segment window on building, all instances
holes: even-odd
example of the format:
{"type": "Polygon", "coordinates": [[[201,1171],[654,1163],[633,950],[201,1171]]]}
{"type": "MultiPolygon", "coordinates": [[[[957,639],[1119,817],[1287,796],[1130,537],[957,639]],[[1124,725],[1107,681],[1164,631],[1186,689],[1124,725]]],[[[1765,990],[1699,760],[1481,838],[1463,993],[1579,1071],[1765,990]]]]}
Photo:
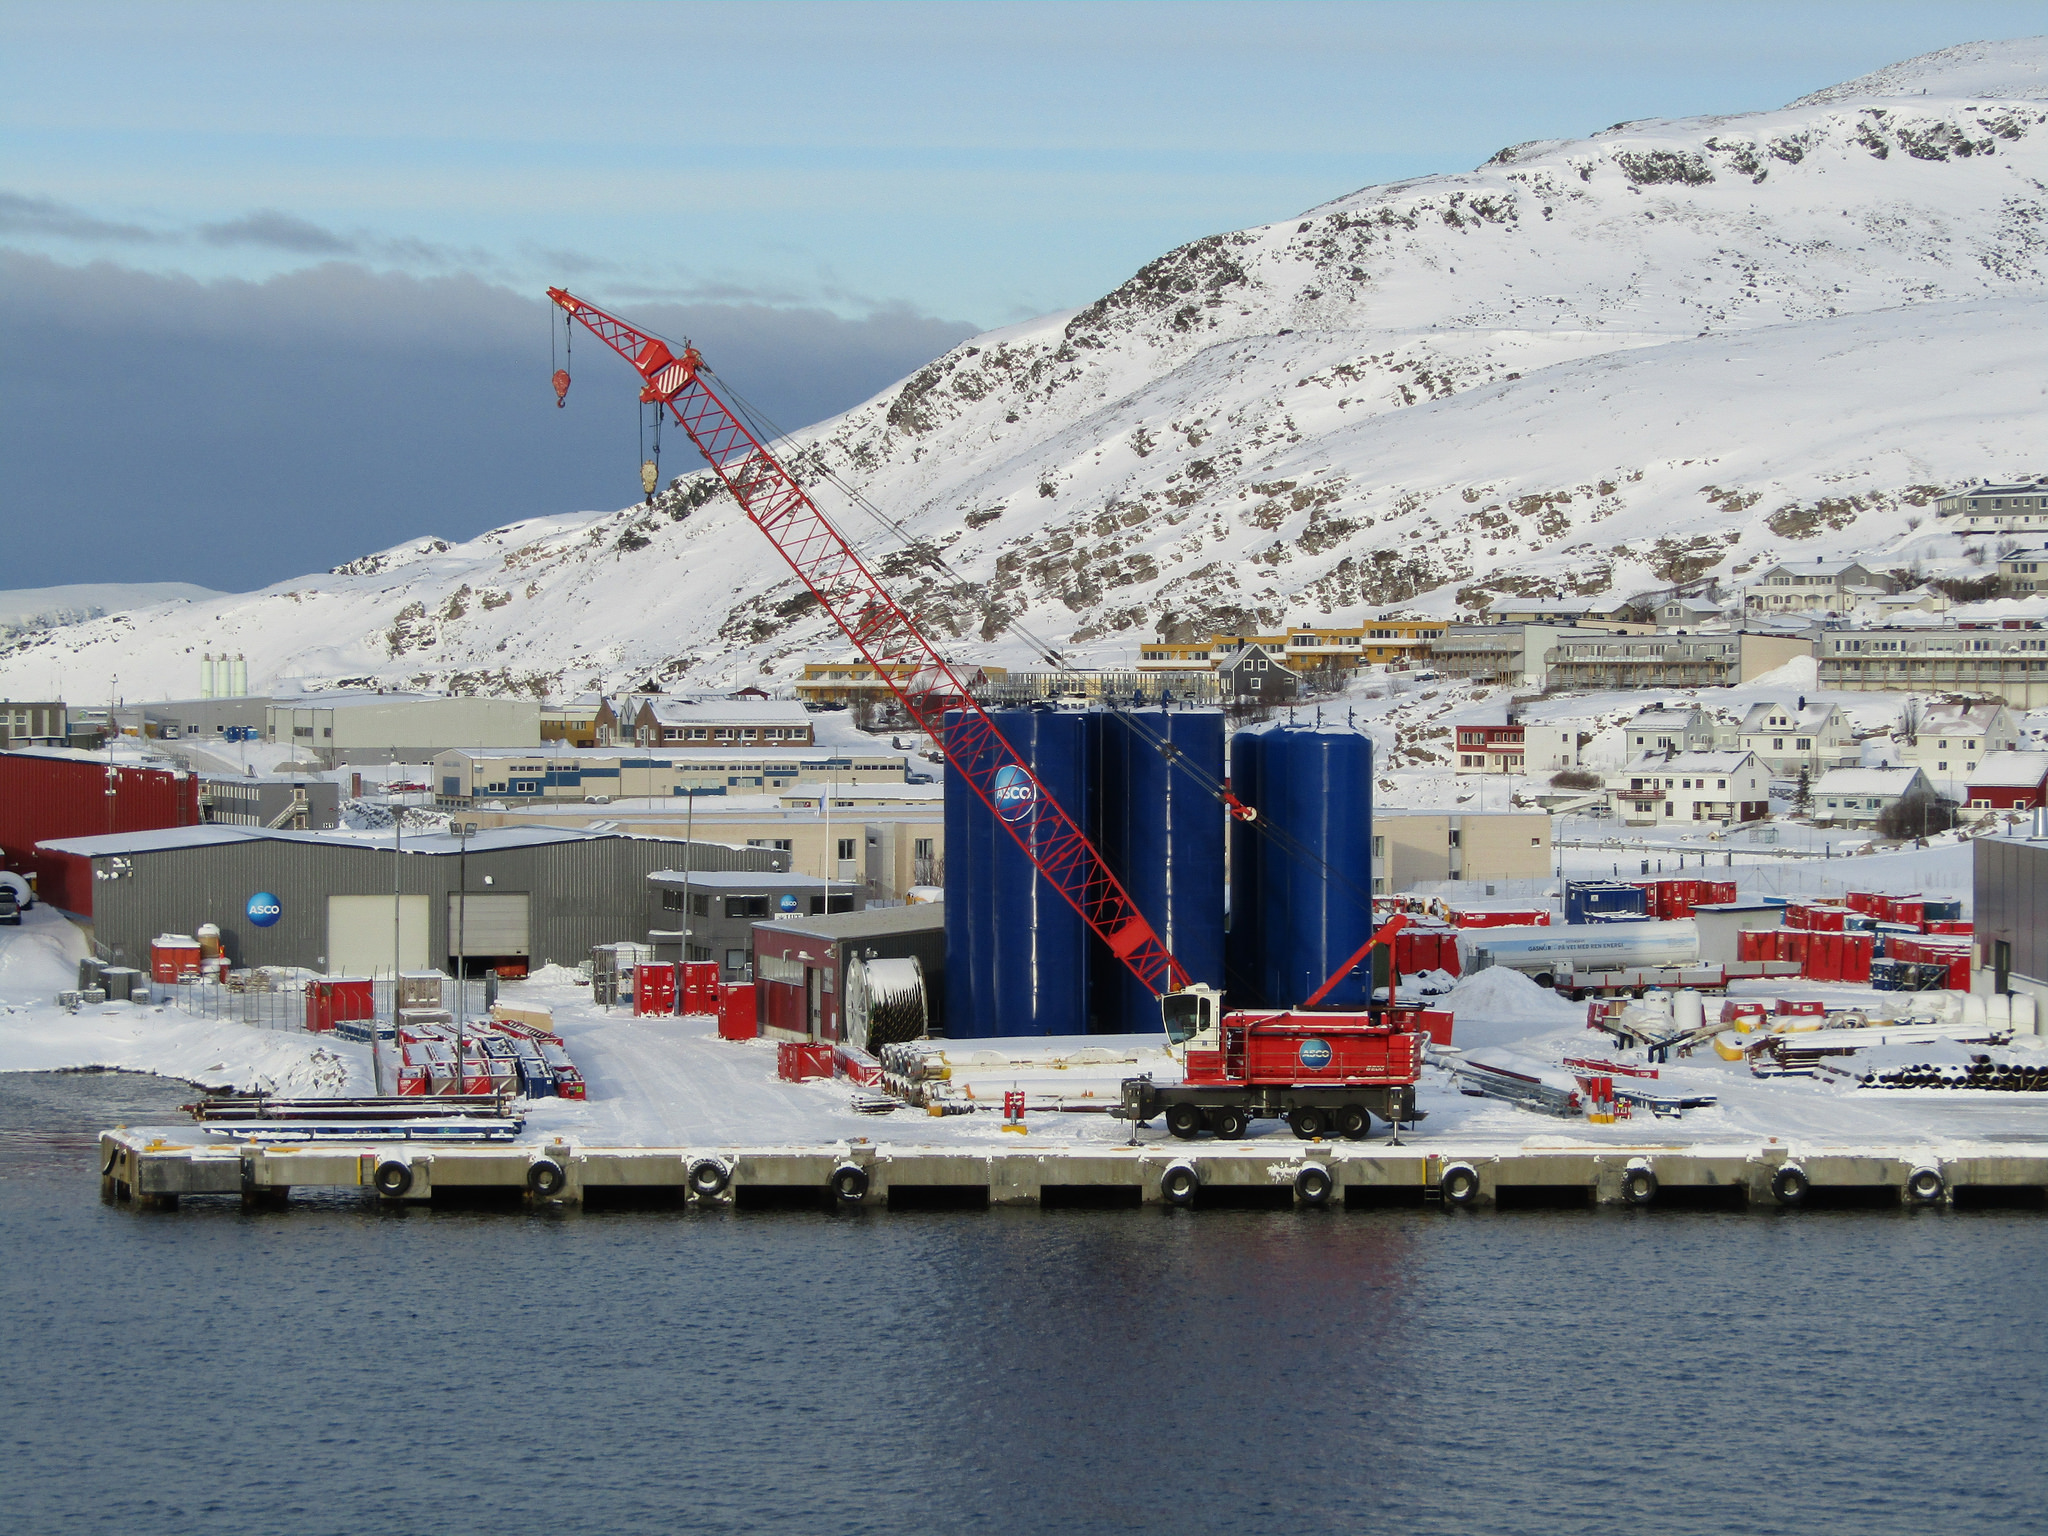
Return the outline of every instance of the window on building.
{"type": "Polygon", "coordinates": [[[724,916],[730,920],[765,918],[770,915],[770,901],[766,895],[750,895],[746,896],[727,896],[724,900],[724,916]]]}
{"type": "Polygon", "coordinates": [[[837,858],[842,861],[853,860],[857,855],[858,841],[853,838],[843,838],[837,840],[837,858]]]}
{"type": "Polygon", "coordinates": [[[934,857],[934,838],[918,838],[913,841],[913,858],[928,859],[934,857]]]}

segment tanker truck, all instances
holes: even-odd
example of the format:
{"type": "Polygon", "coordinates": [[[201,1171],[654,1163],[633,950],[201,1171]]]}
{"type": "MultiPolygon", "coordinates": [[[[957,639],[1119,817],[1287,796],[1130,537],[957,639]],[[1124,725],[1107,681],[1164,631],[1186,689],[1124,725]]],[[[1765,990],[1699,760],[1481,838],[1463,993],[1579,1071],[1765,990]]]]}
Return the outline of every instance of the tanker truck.
{"type": "Polygon", "coordinates": [[[1467,976],[1491,966],[1502,966],[1530,975],[1540,987],[1568,987],[1587,973],[1651,971],[1696,966],[1700,957],[1697,929],[1692,919],[1679,920],[1551,926],[1502,927],[1461,930],[1457,939],[1462,974],[1467,976]]]}

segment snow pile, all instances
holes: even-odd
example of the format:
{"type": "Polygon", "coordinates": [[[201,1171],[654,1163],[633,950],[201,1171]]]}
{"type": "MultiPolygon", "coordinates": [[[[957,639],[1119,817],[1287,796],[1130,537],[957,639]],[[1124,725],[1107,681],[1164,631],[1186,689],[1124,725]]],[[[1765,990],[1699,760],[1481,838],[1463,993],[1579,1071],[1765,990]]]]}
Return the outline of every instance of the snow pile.
{"type": "MultiPolygon", "coordinates": [[[[1513,146],[1474,171],[1364,189],[1270,226],[1208,237],[1163,255],[1093,305],[978,336],[857,409],[796,436],[825,510],[861,539],[874,525],[819,473],[828,469],[944,550],[954,575],[895,559],[878,534],[867,552],[958,661],[1021,660],[1001,635],[1012,618],[1054,638],[1077,664],[1128,664],[1139,640],[1316,618],[1355,621],[1396,606],[1441,616],[1523,598],[1623,595],[1711,575],[1741,582],[1778,561],[1855,556],[1879,570],[1960,560],[1969,541],[1941,529],[1932,501],[1958,482],[2037,472],[2045,400],[2031,385],[2048,366],[2048,118],[2038,40],[1947,50],[1756,115],[1627,123],[1580,140],[1513,146]]],[[[795,658],[841,653],[845,644],[758,532],[699,474],[647,507],[528,520],[458,543],[427,537],[259,593],[162,607],[0,647],[0,693],[41,689],[58,646],[75,694],[189,692],[189,649],[245,651],[257,692],[290,677],[563,692],[653,678],[670,686],[786,681],[795,658]]],[[[632,380],[621,364],[605,388],[624,400],[632,380]]],[[[715,360],[743,382],[745,358],[715,360]]]]}
{"type": "Polygon", "coordinates": [[[1585,1008],[1561,998],[1553,991],[1540,987],[1523,973],[1501,966],[1493,966],[1461,979],[1449,996],[1459,1026],[1468,1022],[1511,1023],[1533,1026],[1560,1023],[1584,1024],[1585,1008]]]}

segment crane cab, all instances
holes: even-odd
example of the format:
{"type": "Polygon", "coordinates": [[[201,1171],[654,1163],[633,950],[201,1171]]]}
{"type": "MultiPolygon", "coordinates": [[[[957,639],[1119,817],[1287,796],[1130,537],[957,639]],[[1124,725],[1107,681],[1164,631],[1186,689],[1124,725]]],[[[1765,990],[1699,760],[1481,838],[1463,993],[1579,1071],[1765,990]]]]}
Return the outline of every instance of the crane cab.
{"type": "Polygon", "coordinates": [[[1222,1014],[1222,993],[1218,988],[1194,983],[1181,991],[1161,996],[1162,1017],[1170,1056],[1183,1060],[1187,1049],[1220,1050],[1220,1029],[1222,1014]]]}

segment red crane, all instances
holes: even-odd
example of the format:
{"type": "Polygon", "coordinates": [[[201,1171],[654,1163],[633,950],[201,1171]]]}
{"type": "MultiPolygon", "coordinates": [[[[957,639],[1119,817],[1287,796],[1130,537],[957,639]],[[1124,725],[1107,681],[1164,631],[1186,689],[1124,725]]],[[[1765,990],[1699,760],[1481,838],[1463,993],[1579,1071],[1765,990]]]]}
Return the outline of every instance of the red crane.
{"type": "MultiPolygon", "coordinates": [[[[795,479],[706,382],[704,361],[693,346],[677,354],[667,343],[557,288],[548,289],[549,299],[628,361],[645,381],[639,399],[670,411],[739,504],[929,738],[942,746],[949,764],[1004,826],[1039,872],[1153,994],[1177,993],[1188,985],[1187,975],[1086,836],[1000,732],[995,723],[795,479]],[[961,712],[950,733],[942,721],[948,708],[961,712]],[[1031,808],[1018,815],[1017,803],[1028,796],[1031,808]]],[[[566,373],[554,378],[558,398],[567,391],[566,373]]]]}

